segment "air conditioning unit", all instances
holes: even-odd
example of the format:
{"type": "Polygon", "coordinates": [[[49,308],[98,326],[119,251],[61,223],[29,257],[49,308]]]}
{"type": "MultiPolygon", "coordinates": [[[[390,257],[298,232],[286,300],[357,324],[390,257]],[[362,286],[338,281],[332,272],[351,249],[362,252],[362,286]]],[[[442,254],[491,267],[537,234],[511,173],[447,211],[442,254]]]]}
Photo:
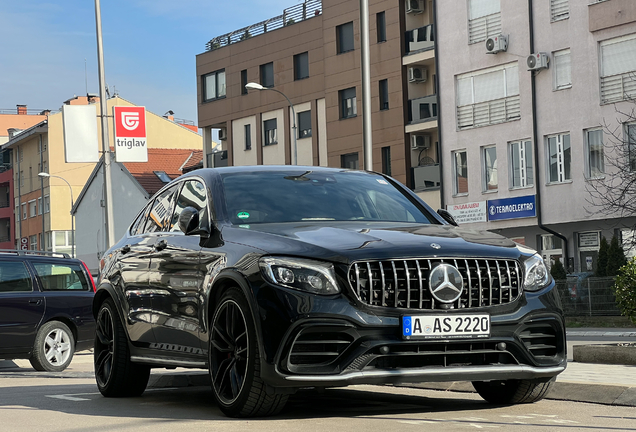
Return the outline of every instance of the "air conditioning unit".
{"type": "Polygon", "coordinates": [[[220,128],[219,131],[218,136],[219,140],[226,140],[227,138],[227,132],[226,128],[220,128]]]}
{"type": "Polygon", "coordinates": [[[415,150],[422,149],[429,149],[431,145],[431,137],[428,135],[422,135],[415,134],[411,135],[411,149],[415,150]]]}
{"type": "Polygon", "coordinates": [[[426,68],[422,67],[408,67],[408,81],[412,83],[423,83],[427,81],[428,76],[428,72],[426,68]]]}
{"type": "Polygon", "coordinates": [[[412,14],[418,14],[423,12],[424,10],[424,5],[423,0],[406,0],[406,12],[412,14]]]}
{"type": "Polygon", "coordinates": [[[540,53],[535,53],[527,57],[527,66],[529,71],[539,70],[548,68],[549,64],[549,55],[544,52],[538,52],[540,53]]]}
{"type": "Polygon", "coordinates": [[[500,52],[504,52],[507,51],[508,45],[508,36],[501,34],[487,38],[486,43],[486,52],[489,54],[496,54],[500,52]]]}

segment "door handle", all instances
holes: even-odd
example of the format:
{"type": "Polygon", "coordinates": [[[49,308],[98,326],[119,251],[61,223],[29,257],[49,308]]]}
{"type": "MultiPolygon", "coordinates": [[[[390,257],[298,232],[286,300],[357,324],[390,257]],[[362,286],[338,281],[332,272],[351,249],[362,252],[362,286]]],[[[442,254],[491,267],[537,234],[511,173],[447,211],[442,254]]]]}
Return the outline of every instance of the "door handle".
{"type": "Polygon", "coordinates": [[[29,302],[29,304],[34,306],[38,306],[42,304],[42,299],[30,299],[29,302]]]}
{"type": "Polygon", "coordinates": [[[165,239],[161,239],[154,244],[154,248],[158,251],[164,250],[166,248],[168,244],[166,240],[165,239]]]}
{"type": "Polygon", "coordinates": [[[123,246],[120,250],[122,254],[126,254],[126,253],[130,252],[131,248],[130,249],[130,245],[127,245],[123,246]]]}

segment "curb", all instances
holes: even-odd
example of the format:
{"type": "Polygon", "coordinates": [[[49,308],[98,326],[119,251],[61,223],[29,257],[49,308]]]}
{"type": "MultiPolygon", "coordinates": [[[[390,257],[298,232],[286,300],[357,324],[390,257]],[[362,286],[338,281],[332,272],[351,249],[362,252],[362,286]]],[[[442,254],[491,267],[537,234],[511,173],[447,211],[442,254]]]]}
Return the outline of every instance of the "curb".
{"type": "Polygon", "coordinates": [[[583,337],[607,337],[630,338],[636,338],[636,332],[614,331],[601,331],[596,330],[592,331],[566,331],[566,336],[583,337]]]}

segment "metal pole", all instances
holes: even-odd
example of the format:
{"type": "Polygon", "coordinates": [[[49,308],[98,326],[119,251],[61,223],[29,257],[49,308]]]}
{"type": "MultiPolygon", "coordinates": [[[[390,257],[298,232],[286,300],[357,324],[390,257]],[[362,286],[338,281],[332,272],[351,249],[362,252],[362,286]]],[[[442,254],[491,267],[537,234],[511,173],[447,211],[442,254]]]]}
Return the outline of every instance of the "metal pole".
{"type": "Polygon", "coordinates": [[[360,0],[360,17],[361,49],[362,98],[363,144],[364,164],[363,169],[368,170],[373,170],[373,164],[372,151],[373,147],[372,138],[371,105],[370,63],[369,52],[369,11],[368,0],[360,0]]]}
{"type": "Polygon", "coordinates": [[[105,78],[103,56],[103,49],[101,23],[101,17],[100,0],[95,0],[96,33],[97,37],[98,64],[99,76],[102,135],[103,167],[104,189],[105,225],[105,251],[115,243],[114,230],[114,217],[111,199],[112,195],[111,172],[111,161],[109,143],[108,128],[107,105],[105,86],[105,78]]]}
{"type": "Polygon", "coordinates": [[[276,89],[272,88],[263,88],[266,90],[271,90],[276,92],[282,95],[288,102],[291,108],[293,117],[293,142],[294,146],[293,165],[297,165],[297,154],[296,121],[296,117],[295,113],[294,106],[288,97],[282,92],[276,89]]]}

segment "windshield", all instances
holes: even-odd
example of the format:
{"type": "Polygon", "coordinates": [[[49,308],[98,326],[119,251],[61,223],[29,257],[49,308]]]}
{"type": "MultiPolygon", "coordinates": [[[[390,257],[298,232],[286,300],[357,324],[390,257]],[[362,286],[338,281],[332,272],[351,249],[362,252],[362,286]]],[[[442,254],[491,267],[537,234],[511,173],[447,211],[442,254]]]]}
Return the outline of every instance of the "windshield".
{"type": "Polygon", "coordinates": [[[309,221],[348,221],[352,220],[431,223],[425,213],[383,177],[379,175],[360,171],[318,172],[295,170],[297,171],[273,171],[230,173],[221,174],[230,221],[234,224],[271,223],[309,221]]]}

